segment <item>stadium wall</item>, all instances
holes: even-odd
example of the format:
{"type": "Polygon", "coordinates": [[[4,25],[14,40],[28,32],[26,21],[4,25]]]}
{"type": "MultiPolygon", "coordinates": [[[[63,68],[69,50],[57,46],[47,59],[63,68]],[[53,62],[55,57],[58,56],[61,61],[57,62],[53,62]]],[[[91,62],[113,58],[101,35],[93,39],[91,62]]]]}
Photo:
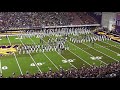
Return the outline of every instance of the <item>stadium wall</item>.
{"type": "Polygon", "coordinates": [[[116,19],[116,13],[114,12],[102,12],[102,20],[101,25],[104,27],[110,29],[108,30],[112,30],[112,29],[114,26],[116,19]]]}

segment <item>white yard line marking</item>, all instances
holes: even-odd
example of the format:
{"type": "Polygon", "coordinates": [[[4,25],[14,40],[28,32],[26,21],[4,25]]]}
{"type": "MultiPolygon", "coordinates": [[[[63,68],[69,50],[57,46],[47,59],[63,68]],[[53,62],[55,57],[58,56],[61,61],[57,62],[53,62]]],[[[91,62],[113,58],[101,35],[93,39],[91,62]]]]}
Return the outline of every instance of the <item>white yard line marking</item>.
{"type": "MultiPolygon", "coordinates": [[[[59,68],[53,63],[49,57],[47,57],[47,56],[43,51],[43,53],[48,59],[48,61],[49,59],[51,63],[59,70],[59,68]]],[[[32,39],[30,40],[35,44],[36,44],[32,39]]]]}
{"type": "MultiPolygon", "coordinates": [[[[77,69],[77,67],[75,67],[72,63],[68,62],[71,66],[77,69]]],[[[56,51],[58,54],[66,60],[66,58],[64,57],[56,51]]]]}
{"type": "MultiPolygon", "coordinates": [[[[77,67],[76,67],[71,63],[69,62],[70,65],[77,69],[77,67]]],[[[65,59],[67,58],[64,57],[56,51],[59,55],[65,59]]],[[[42,40],[50,46],[46,41],[41,38],[42,40]]]]}
{"type": "MultiPolygon", "coordinates": [[[[102,42],[108,44],[109,44],[109,45],[117,48],[120,49],[120,48],[113,45],[106,42],[102,42]]],[[[111,41],[112,41],[112,40],[111,39],[111,41]]]]}
{"type": "Polygon", "coordinates": [[[29,37],[34,44],[36,45],[36,43],[29,37]]]}
{"type": "Polygon", "coordinates": [[[2,74],[2,70],[1,61],[0,59],[0,74],[2,74]]]}
{"type": "MultiPolygon", "coordinates": [[[[39,68],[34,59],[29,52],[29,55],[33,61],[40,72],[42,73],[41,69],[39,68]]],[[[22,43],[21,39],[19,39],[23,46],[25,46],[23,42],[22,43]]]]}
{"type": "Polygon", "coordinates": [[[119,61],[105,54],[104,53],[97,50],[92,47],[89,46],[84,43],[83,44],[93,49],[98,52],[103,54],[108,57],[118,62],[119,62],[119,61]]]}
{"type": "Polygon", "coordinates": [[[79,58],[84,62],[91,66],[92,68],[92,65],[80,57],[74,53],[72,51],[68,50],[69,51],[73,54],[79,58]]]}
{"type": "Polygon", "coordinates": [[[59,68],[49,59],[45,53],[43,53],[53,65],[59,70],[59,68]]]}
{"type": "MultiPolygon", "coordinates": [[[[95,57],[93,55],[87,52],[81,48],[80,48],[72,43],[68,41],[66,41],[72,44],[74,46],[86,53],[89,54],[89,55],[95,57]]],[[[102,61],[102,60],[98,60],[100,61],[106,65],[108,65],[108,64],[102,61]]]]}
{"type": "Polygon", "coordinates": [[[114,51],[109,49],[110,48],[107,48],[99,44],[95,43],[95,44],[108,50],[116,54],[118,54],[118,53],[114,51]]]}
{"type": "MultiPolygon", "coordinates": [[[[15,59],[19,68],[21,75],[23,75],[23,73],[20,66],[18,62],[18,58],[17,60],[15,53],[13,52],[15,59]]],[[[11,46],[11,43],[9,37],[10,36],[7,37],[10,44],[11,46]]]]}
{"type": "Polygon", "coordinates": [[[117,41],[109,40],[111,41],[120,45],[120,43],[116,42],[117,41]]]}
{"type": "Polygon", "coordinates": [[[79,58],[84,62],[91,66],[92,66],[92,65],[80,57],[74,53],[72,51],[68,50],[69,51],[73,54],[79,58]]]}
{"type": "Polygon", "coordinates": [[[7,36],[10,46],[11,44],[11,43],[9,39],[9,36],[7,36]]]}
{"type": "Polygon", "coordinates": [[[18,62],[18,60],[14,52],[14,56],[18,66],[21,73],[22,76],[23,74],[21,68],[18,62]]]}
{"type": "Polygon", "coordinates": [[[116,41],[110,40],[111,41],[120,45],[120,43],[116,41]]]}

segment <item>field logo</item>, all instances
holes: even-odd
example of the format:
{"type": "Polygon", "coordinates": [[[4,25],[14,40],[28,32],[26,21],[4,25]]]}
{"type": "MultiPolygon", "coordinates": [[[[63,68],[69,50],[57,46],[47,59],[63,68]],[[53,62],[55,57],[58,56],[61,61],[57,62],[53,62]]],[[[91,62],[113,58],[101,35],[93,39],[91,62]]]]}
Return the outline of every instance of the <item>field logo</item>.
{"type": "MultiPolygon", "coordinates": [[[[37,66],[43,66],[41,65],[45,64],[45,62],[41,63],[40,61],[38,64],[37,62],[37,66]]],[[[35,63],[31,63],[30,66],[36,66],[36,64],[35,63]]]]}
{"type": "Polygon", "coordinates": [[[10,46],[12,45],[8,46],[3,45],[1,46],[0,47],[0,54],[1,56],[6,55],[12,55],[15,51],[16,53],[16,47],[18,47],[18,45],[14,45],[10,46]]]}
{"type": "Polygon", "coordinates": [[[64,63],[68,63],[69,61],[69,63],[74,62],[75,59],[70,59],[66,60],[66,59],[61,61],[64,63]]]}
{"type": "Polygon", "coordinates": [[[102,59],[103,56],[98,56],[94,57],[89,57],[93,60],[98,60],[102,59]]]}

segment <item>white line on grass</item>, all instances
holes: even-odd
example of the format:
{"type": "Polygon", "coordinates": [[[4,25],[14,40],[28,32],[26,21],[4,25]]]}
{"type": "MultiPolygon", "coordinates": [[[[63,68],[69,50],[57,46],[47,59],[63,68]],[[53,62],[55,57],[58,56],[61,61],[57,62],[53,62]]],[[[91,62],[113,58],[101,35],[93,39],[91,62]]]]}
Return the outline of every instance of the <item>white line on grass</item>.
{"type": "MultiPolygon", "coordinates": [[[[48,59],[59,71],[59,68],[53,63],[49,57],[47,57],[47,55],[43,52],[42,52],[48,59]]],[[[36,44],[32,39],[30,40],[35,44],[36,44]]]]}
{"type": "Polygon", "coordinates": [[[114,51],[109,49],[110,48],[107,48],[99,44],[95,43],[95,44],[108,50],[116,54],[118,54],[118,53],[114,51]]]}
{"type": "MultiPolygon", "coordinates": [[[[40,72],[42,73],[41,69],[39,68],[34,59],[29,52],[29,55],[33,61],[40,72]]],[[[23,42],[22,43],[21,39],[19,39],[23,46],[25,46],[23,42]]]]}
{"type": "Polygon", "coordinates": [[[2,69],[1,66],[2,68],[1,63],[1,59],[0,61],[0,74],[2,74],[2,69]]]}
{"type": "MultiPolygon", "coordinates": [[[[117,48],[120,49],[120,48],[110,44],[106,42],[102,42],[108,44],[109,44],[109,45],[117,48]]],[[[112,41],[112,40],[111,39],[111,41],[112,41]]]]}
{"type": "Polygon", "coordinates": [[[120,43],[116,42],[117,41],[109,40],[111,41],[120,45],[120,43]]]}
{"type": "MultiPolygon", "coordinates": [[[[72,63],[68,62],[71,66],[77,69],[77,67],[75,67],[72,63]]],[[[58,54],[66,60],[66,58],[64,57],[56,51],[58,54]]]]}
{"type": "MultiPolygon", "coordinates": [[[[21,75],[23,75],[23,73],[20,66],[18,62],[18,60],[14,52],[13,52],[15,59],[19,68],[21,75]]],[[[8,35],[7,37],[10,44],[11,46],[11,43],[8,35]]]]}
{"type": "MultiPolygon", "coordinates": [[[[86,53],[89,54],[89,55],[95,57],[93,55],[87,52],[81,48],[68,41],[66,41],[72,44],[74,46],[86,53]]],[[[102,61],[102,60],[98,60],[100,61],[106,65],[108,65],[108,64],[102,61]]]]}
{"type": "Polygon", "coordinates": [[[72,51],[68,50],[69,51],[76,56],[86,63],[92,67],[92,65],[80,57],[74,53],[72,51]]]}
{"type": "Polygon", "coordinates": [[[29,37],[34,44],[36,45],[36,43],[29,37]]]}
{"type": "MultiPolygon", "coordinates": [[[[109,40],[115,43],[119,44],[119,45],[116,45],[119,46],[120,45],[120,44],[119,42],[118,42],[111,40],[109,40]]],[[[119,47],[116,47],[119,48],[120,49],[119,47]]],[[[114,45],[114,47],[115,47],[115,46],[114,45]]]]}
{"type": "Polygon", "coordinates": [[[49,59],[45,53],[43,53],[50,61],[59,71],[59,68],[49,59]]]}
{"type": "Polygon", "coordinates": [[[21,73],[22,76],[23,74],[21,68],[18,62],[18,60],[14,52],[14,56],[17,63],[20,71],[21,73]]]}
{"type": "Polygon", "coordinates": [[[11,43],[9,39],[9,36],[7,36],[8,40],[11,46],[11,43]]]}
{"type": "Polygon", "coordinates": [[[92,47],[89,46],[84,43],[83,44],[93,49],[98,52],[103,54],[108,57],[118,62],[119,62],[119,61],[105,54],[104,53],[97,50],[92,47]]]}
{"type": "MultiPolygon", "coordinates": [[[[76,67],[71,63],[69,62],[70,65],[77,69],[77,67],[76,67]]],[[[64,57],[56,51],[57,53],[65,59],[67,58],[64,57]]],[[[50,46],[46,41],[41,38],[42,40],[50,46]]]]}

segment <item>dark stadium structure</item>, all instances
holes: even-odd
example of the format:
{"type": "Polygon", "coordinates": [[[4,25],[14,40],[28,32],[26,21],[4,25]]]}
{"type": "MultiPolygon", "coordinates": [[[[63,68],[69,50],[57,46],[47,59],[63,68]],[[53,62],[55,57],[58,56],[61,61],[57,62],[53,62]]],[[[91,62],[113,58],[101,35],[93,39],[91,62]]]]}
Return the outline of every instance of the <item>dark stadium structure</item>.
{"type": "Polygon", "coordinates": [[[120,30],[120,26],[119,21],[120,17],[119,13],[114,12],[116,21],[115,21],[110,18],[108,21],[108,25],[104,26],[104,18],[102,17],[108,14],[101,12],[0,12],[0,40],[1,38],[0,45],[0,77],[3,78],[7,77],[8,78],[120,78],[120,51],[120,33],[119,35],[120,30]],[[62,60],[61,61],[55,62],[54,58],[62,60]],[[30,63],[30,70],[26,64],[30,63]],[[41,59],[46,58],[41,62],[37,62],[41,59]],[[15,61],[17,66],[12,65],[15,61]],[[45,53],[44,49],[49,47],[45,53]],[[13,69],[17,67],[16,71],[11,71],[15,69],[13,69]],[[45,59],[50,61],[44,62],[45,59]],[[22,60],[22,57],[27,60],[22,60]],[[39,52],[42,54],[35,54],[39,52]],[[13,62],[13,55],[15,60],[13,62]],[[39,47],[43,47],[40,50],[39,47]],[[37,68],[31,68],[35,66],[37,68]],[[50,68],[50,66],[53,67],[55,68],[50,68]],[[38,61],[34,59],[39,59],[38,61]],[[51,51],[48,49],[51,48],[51,51]],[[46,66],[42,66],[46,64],[46,66]],[[63,65],[62,67],[59,65],[63,65]],[[42,67],[42,71],[40,68],[42,67]],[[10,67],[10,71],[8,71],[9,69],[10,67]],[[116,27],[113,29],[111,28],[116,27]],[[8,61],[6,60],[11,59],[8,61]],[[28,60],[31,59],[31,61],[28,60]],[[118,55],[116,56],[113,55],[118,55]]]}

